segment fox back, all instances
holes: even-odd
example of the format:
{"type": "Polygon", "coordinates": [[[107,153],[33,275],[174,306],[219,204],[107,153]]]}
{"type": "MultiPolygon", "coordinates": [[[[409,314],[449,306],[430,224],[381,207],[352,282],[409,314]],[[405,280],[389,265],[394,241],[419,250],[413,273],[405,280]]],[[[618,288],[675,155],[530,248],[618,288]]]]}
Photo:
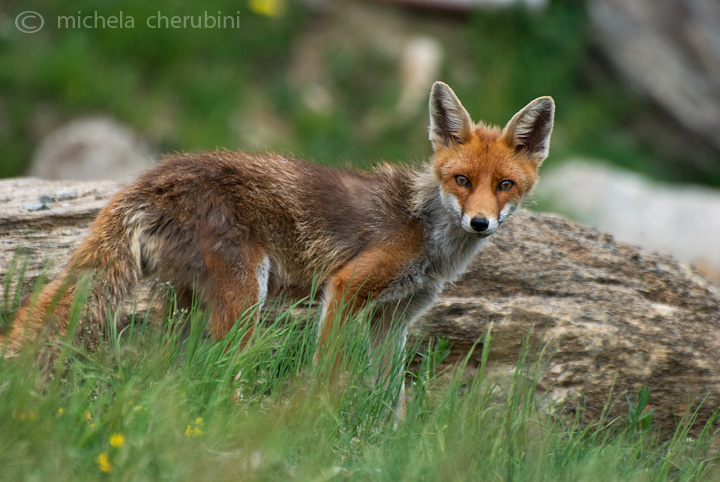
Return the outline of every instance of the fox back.
{"type": "Polygon", "coordinates": [[[215,152],[172,156],[147,172],[111,199],[91,226],[90,233],[73,254],[64,272],[41,292],[37,302],[20,310],[9,337],[9,354],[15,353],[27,337],[64,334],[77,282],[85,275],[94,278],[81,332],[92,337],[102,332],[103,324],[124,298],[131,297],[140,279],[149,277],[173,284],[181,306],[198,296],[211,311],[210,332],[216,340],[223,338],[242,317],[247,310],[273,296],[305,297],[318,286],[323,300],[318,355],[324,348],[334,326],[369,308],[373,344],[381,345],[393,329],[404,333],[408,325],[433,303],[444,285],[461,275],[484,243],[520,205],[537,180],[539,165],[547,157],[555,107],[551,97],[539,97],[520,111],[501,129],[474,123],[449,86],[436,81],[430,95],[430,138],[435,154],[427,164],[417,167],[382,165],[370,172],[330,169],[300,160],[274,155],[215,152]]]}

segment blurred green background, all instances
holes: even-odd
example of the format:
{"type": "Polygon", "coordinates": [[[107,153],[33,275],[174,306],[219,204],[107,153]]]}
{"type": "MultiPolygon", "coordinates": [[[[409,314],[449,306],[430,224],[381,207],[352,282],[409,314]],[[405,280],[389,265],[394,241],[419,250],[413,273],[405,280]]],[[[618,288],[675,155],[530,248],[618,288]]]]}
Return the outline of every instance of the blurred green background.
{"type": "Polygon", "coordinates": [[[87,115],[109,116],[132,127],[157,155],[170,152],[220,148],[256,151],[277,150],[329,164],[348,163],[362,167],[383,160],[417,161],[428,157],[426,97],[402,110],[402,48],[411,38],[432,37],[443,51],[438,78],[450,83],[475,120],[504,125],[510,116],[538,95],[553,95],[557,104],[556,127],[549,165],[574,156],[600,158],[663,178],[720,184],[720,177],[682,168],[682,153],[667,149],[636,127],[645,117],[662,115],[645,96],[624,86],[598,54],[591,33],[584,3],[576,0],[552,1],[542,14],[521,8],[453,14],[439,11],[415,9],[375,1],[207,0],[203,1],[87,0],[0,1],[0,178],[23,175],[40,140],[66,122],[87,115]],[[149,28],[145,21],[154,16],[197,16],[206,13],[237,18],[235,28],[149,28]],[[125,22],[132,16],[133,28],[58,28],[58,16],[118,16],[121,11],[125,22]],[[41,13],[47,22],[39,33],[22,33],[15,26],[16,15],[29,9],[41,13]]]}

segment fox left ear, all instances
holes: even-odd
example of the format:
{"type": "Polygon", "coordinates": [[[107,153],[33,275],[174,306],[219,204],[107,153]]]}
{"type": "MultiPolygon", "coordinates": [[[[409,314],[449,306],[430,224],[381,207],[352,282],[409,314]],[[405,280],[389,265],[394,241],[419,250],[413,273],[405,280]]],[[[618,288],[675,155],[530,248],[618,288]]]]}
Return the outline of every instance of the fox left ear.
{"type": "Polygon", "coordinates": [[[555,103],[552,98],[547,96],[535,99],[515,115],[507,124],[503,130],[503,137],[508,145],[517,151],[521,152],[533,161],[539,166],[548,157],[551,136],[554,122],[555,103]]]}
{"type": "Polygon", "coordinates": [[[439,146],[449,146],[454,143],[461,144],[467,141],[472,134],[473,123],[469,115],[453,91],[447,84],[438,81],[433,84],[430,96],[429,106],[430,116],[429,137],[435,150],[439,146]]]}

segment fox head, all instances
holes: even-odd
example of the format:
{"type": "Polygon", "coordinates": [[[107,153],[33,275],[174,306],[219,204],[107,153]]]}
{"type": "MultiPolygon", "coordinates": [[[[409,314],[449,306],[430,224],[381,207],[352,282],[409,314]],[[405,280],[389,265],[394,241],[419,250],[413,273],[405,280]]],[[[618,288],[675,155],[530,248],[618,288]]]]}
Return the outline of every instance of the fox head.
{"type": "Polygon", "coordinates": [[[555,106],[552,97],[541,97],[534,100],[512,117],[503,129],[475,124],[450,87],[442,82],[437,82],[433,85],[430,97],[430,120],[429,135],[435,154],[433,167],[435,176],[440,184],[440,196],[444,207],[456,215],[459,223],[466,232],[482,237],[487,236],[495,232],[503,221],[518,208],[523,198],[532,188],[537,180],[539,167],[548,155],[553,123],[555,106]]]}

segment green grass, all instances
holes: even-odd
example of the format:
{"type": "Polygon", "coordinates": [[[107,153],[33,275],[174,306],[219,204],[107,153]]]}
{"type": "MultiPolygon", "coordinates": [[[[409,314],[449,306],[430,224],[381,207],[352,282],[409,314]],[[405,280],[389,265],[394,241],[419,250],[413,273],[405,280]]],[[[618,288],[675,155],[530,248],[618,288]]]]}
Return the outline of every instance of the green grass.
{"type": "MultiPolygon", "coordinates": [[[[694,414],[687,414],[672,437],[661,438],[645,408],[651,393],[641,391],[636,401],[629,399],[626,419],[602,420],[588,426],[564,418],[536,389],[546,355],[525,344],[518,367],[507,384],[492,384],[487,361],[492,349],[491,332],[476,345],[484,360],[474,377],[463,376],[462,364],[454,369],[440,368],[450,346],[442,339],[423,349],[419,369],[412,375],[405,421],[396,423],[392,390],[368,382],[377,369],[368,359],[367,333],[360,323],[351,324],[339,335],[345,355],[339,382],[327,383],[332,356],[324,356],[316,367],[312,361],[317,346],[314,330],[306,324],[315,316],[300,306],[263,320],[245,350],[232,349],[245,334],[242,323],[222,343],[213,343],[204,336],[206,313],[191,310],[187,339],[181,340],[177,330],[163,329],[140,319],[121,330],[112,320],[106,337],[99,346],[89,350],[65,340],[58,342],[61,360],[56,371],[42,373],[33,364],[32,350],[17,358],[0,362],[0,480],[288,480],[311,481],[339,480],[416,481],[459,480],[478,481],[660,481],[713,480],[720,476],[715,453],[710,447],[718,440],[710,430],[713,419],[694,440],[688,435],[694,414]]],[[[14,309],[14,301],[2,304],[4,316],[14,309]]]]}

